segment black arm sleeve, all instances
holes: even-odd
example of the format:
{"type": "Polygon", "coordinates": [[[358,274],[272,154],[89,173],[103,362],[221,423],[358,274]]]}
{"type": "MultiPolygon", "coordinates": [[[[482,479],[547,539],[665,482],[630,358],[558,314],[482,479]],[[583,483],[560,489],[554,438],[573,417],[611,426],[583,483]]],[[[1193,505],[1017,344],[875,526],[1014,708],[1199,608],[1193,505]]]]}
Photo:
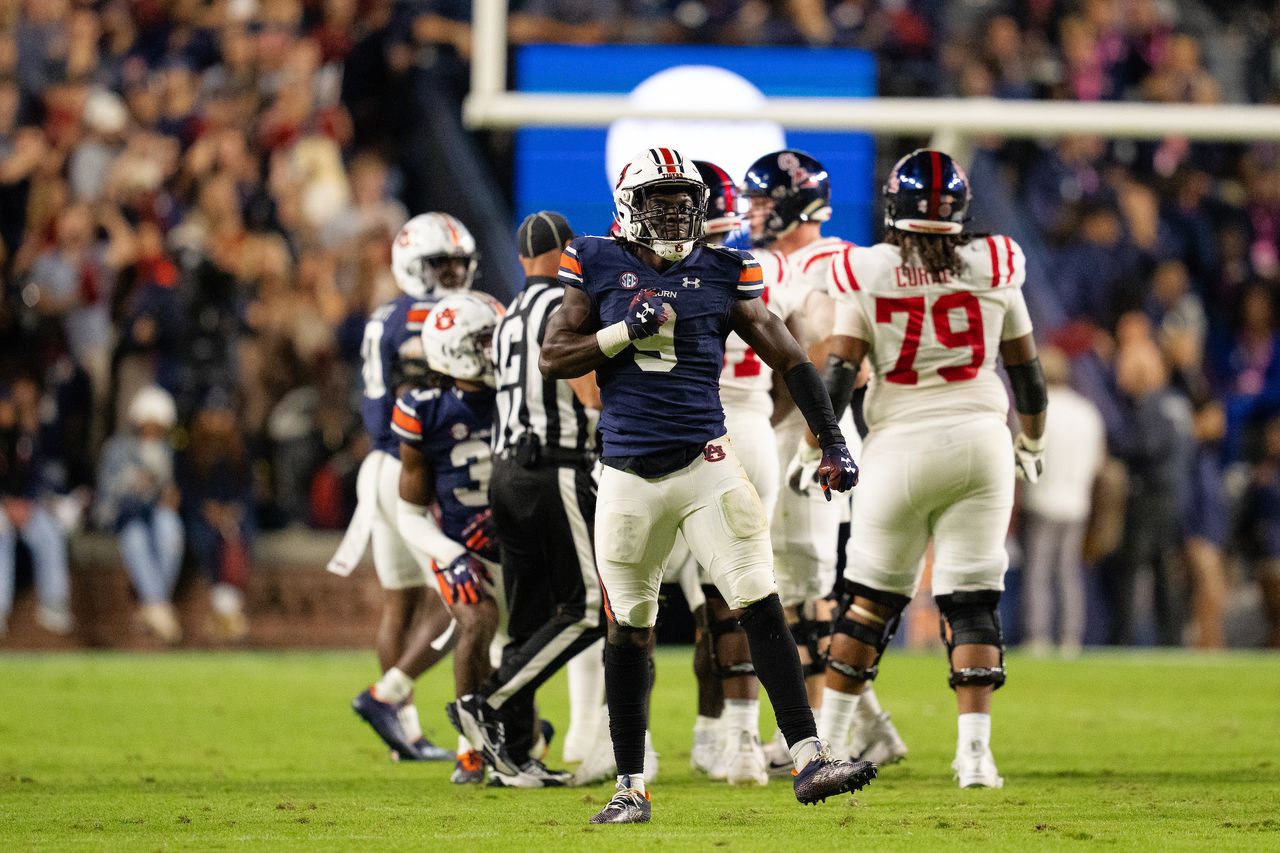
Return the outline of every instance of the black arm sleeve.
{"type": "Polygon", "coordinates": [[[834,415],[838,422],[845,409],[850,404],[853,394],[857,376],[856,366],[847,360],[833,355],[828,357],[827,367],[824,379],[827,391],[830,397],[834,415]]]}
{"type": "Polygon", "coordinates": [[[1017,411],[1024,415],[1036,415],[1046,410],[1048,401],[1045,377],[1038,357],[1028,362],[1006,367],[1012,388],[1017,411]]]}
{"type": "Polygon", "coordinates": [[[783,378],[792,397],[805,419],[810,430],[817,437],[819,445],[824,448],[837,443],[844,444],[845,438],[839,428],[830,398],[818,372],[811,362],[806,361],[786,371],[783,378]]]}

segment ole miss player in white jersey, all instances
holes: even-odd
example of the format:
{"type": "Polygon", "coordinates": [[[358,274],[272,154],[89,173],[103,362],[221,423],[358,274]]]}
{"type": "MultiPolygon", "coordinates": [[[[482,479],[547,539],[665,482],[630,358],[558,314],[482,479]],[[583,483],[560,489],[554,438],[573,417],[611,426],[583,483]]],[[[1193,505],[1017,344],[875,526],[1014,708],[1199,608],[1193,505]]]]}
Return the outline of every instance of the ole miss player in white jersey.
{"type": "Polygon", "coordinates": [[[869,432],[863,447],[863,481],[854,505],[843,600],[849,604],[837,621],[832,639],[821,728],[835,739],[845,730],[918,583],[927,545],[933,541],[932,590],[939,609],[959,711],[957,754],[952,767],[962,787],[1001,787],[989,744],[991,695],[1005,680],[1002,631],[998,611],[1007,559],[1005,540],[1013,504],[1015,473],[1033,483],[1040,473],[1047,397],[1022,289],[1026,258],[1009,237],[968,235],[962,230],[971,191],[963,171],[943,152],[920,149],[897,162],[885,186],[886,241],[870,248],[847,247],[832,266],[831,292],[838,304],[827,379],[837,411],[848,403],[858,365],[868,358],[873,373],[863,409],[869,432]],[[1022,430],[1010,444],[1007,391],[996,371],[997,354],[1009,377],[1022,430]]]}
{"type": "MultiPolygon", "coordinates": [[[[761,156],[747,171],[743,189],[750,201],[749,223],[753,250],[760,260],[771,297],[791,310],[790,324],[816,364],[826,363],[825,341],[830,333],[835,308],[826,288],[832,260],[850,244],[840,238],[822,235],[822,226],[831,216],[829,177],[823,165],[809,154],[794,150],[783,150],[761,156]]],[[[839,527],[849,516],[848,500],[831,501],[811,477],[816,451],[804,441],[805,425],[792,409],[780,406],[773,416],[779,468],[784,473],[771,530],[780,595],[802,660],[813,706],[820,707],[826,644],[834,605],[826,598],[836,579],[839,527]]],[[[864,721],[866,758],[876,763],[890,763],[905,755],[905,749],[886,715],[874,712],[864,721]]],[[[766,749],[772,772],[786,771],[787,757],[777,738],[766,749]]],[[[855,452],[858,440],[848,415],[840,423],[855,452]]],[[[864,702],[864,709],[879,711],[873,693],[864,702]]]]}

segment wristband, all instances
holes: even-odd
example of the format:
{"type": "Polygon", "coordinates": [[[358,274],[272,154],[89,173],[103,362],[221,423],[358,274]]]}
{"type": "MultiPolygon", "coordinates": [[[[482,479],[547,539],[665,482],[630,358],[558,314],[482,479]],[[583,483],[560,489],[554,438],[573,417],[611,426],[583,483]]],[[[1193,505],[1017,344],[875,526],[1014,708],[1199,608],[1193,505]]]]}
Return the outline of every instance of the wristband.
{"type": "Polygon", "coordinates": [[[1019,434],[1019,442],[1022,447],[1031,452],[1036,453],[1042,452],[1045,448],[1045,437],[1033,438],[1023,432],[1019,434]]]}
{"type": "Polygon", "coordinates": [[[625,322],[620,321],[607,327],[600,329],[596,334],[597,343],[602,353],[607,357],[612,358],[626,349],[631,343],[630,335],[625,322]]]}

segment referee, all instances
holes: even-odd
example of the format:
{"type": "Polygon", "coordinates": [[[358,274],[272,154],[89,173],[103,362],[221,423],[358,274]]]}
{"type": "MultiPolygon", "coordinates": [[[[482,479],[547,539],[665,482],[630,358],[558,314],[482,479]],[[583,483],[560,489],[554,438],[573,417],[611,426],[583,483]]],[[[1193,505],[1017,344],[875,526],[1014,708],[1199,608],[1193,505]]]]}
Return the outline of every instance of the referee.
{"type": "Polygon", "coordinates": [[[503,651],[502,665],[476,695],[459,703],[459,710],[485,731],[490,751],[505,752],[510,765],[521,768],[519,776],[494,775],[499,784],[517,788],[566,784],[571,774],[548,770],[532,757],[535,690],[566,663],[603,636],[602,599],[595,572],[593,544],[596,486],[592,471],[597,456],[596,429],[600,394],[593,375],[567,381],[546,379],[538,368],[541,345],[549,317],[561,305],[564,289],[555,278],[562,250],[574,236],[566,219],[556,212],[543,211],[528,216],[518,229],[519,256],[526,275],[525,288],[512,303],[493,334],[498,393],[490,497],[495,527],[499,535],[511,641],[503,651]]]}

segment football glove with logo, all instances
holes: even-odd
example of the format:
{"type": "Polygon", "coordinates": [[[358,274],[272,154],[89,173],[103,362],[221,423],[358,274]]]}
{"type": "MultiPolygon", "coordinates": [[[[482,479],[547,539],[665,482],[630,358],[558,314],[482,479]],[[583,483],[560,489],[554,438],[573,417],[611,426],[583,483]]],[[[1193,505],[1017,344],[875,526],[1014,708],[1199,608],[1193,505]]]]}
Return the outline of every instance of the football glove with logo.
{"type": "Polygon", "coordinates": [[[490,597],[483,584],[493,581],[490,573],[481,560],[469,553],[456,557],[445,569],[436,564],[433,568],[442,597],[447,604],[475,604],[490,597]]]}
{"type": "Polygon", "coordinates": [[[1037,482],[1043,470],[1043,461],[1045,446],[1044,438],[1034,439],[1023,433],[1019,433],[1014,440],[1015,470],[1016,476],[1025,482],[1033,484],[1037,482]]]}
{"type": "Polygon", "coordinates": [[[829,444],[822,449],[821,461],[817,467],[817,480],[829,502],[831,499],[831,490],[845,492],[856,486],[859,478],[859,469],[846,445],[840,442],[829,444]]]}
{"type": "Polygon", "coordinates": [[[635,294],[629,305],[625,323],[630,339],[634,341],[655,335],[667,319],[666,309],[657,293],[649,288],[635,294]]]}
{"type": "Polygon", "coordinates": [[[499,560],[499,542],[493,518],[491,509],[486,509],[472,517],[462,531],[463,543],[470,551],[487,560],[495,562],[499,560]]]}

